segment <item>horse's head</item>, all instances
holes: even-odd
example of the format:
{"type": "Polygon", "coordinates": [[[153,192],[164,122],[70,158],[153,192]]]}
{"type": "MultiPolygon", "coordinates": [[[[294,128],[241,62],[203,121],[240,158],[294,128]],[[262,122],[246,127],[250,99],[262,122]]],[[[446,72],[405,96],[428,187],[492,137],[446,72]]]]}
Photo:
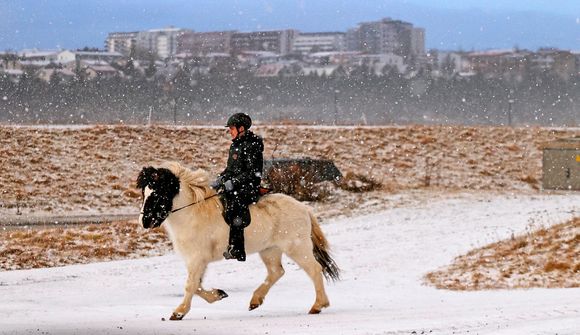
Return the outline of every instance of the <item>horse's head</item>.
{"type": "Polygon", "coordinates": [[[179,193],[180,185],[179,179],[168,169],[164,168],[144,167],[139,174],[137,181],[137,187],[142,190],[143,198],[143,203],[139,219],[144,228],[154,228],[159,227],[171,212],[173,204],[174,197],[179,193]]]}

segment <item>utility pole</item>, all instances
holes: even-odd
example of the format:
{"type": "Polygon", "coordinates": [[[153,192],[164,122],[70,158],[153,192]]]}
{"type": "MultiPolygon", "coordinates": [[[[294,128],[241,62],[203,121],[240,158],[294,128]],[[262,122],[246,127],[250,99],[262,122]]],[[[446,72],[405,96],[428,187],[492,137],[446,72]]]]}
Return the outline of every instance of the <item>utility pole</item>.
{"type": "Polygon", "coordinates": [[[173,113],[174,125],[178,124],[177,123],[177,99],[174,97],[172,101],[173,109],[173,113]]]}
{"type": "Polygon", "coordinates": [[[511,127],[512,125],[512,106],[514,102],[514,99],[509,99],[508,102],[508,126],[511,127]]]}
{"type": "Polygon", "coordinates": [[[340,90],[335,89],[334,92],[334,125],[337,125],[338,117],[338,95],[340,92],[340,90]]]}
{"type": "Polygon", "coordinates": [[[511,127],[512,125],[512,110],[515,100],[513,99],[514,91],[515,90],[511,89],[509,90],[508,99],[508,126],[511,127]]]}

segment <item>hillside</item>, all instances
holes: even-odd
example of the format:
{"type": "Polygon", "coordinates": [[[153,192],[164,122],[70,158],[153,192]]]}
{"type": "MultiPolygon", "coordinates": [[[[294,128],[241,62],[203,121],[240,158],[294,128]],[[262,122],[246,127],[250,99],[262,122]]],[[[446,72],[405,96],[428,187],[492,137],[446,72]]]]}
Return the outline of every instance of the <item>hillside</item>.
{"type": "MultiPolygon", "coordinates": [[[[20,213],[28,216],[49,214],[134,213],[139,204],[140,193],[133,189],[136,177],[142,166],[153,165],[163,160],[176,160],[193,168],[205,168],[215,175],[225,167],[229,139],[222,128],[157,126],[153,127],[106,126],[52,127],[16,127],[2,126],[0,130],[0,168],[0,213],[4,218],[20,213]]],[[[255,131],[265,138],[265,157],[297,157],[306,156],[333,159],[342,173],[353,172],[379,180],[388,190],[395,191],[423,188],[518,191],[538,190],[541,176],[541,158],[540,143],[573,135],[574,131],[535,128],[428,126],[384,127],[336,127],[278,126],[257,126],[255,131]]]]}

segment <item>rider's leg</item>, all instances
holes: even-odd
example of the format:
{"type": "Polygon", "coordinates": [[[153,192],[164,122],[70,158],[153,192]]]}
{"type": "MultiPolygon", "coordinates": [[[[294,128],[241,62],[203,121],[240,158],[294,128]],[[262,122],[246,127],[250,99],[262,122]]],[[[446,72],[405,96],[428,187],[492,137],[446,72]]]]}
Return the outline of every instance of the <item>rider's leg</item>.
{"type": "Polygon", "coordinates": [[[226,220],[230,226],[229,243],[228,248],[224,254],[224,258],[228,259],[235,258],[240,261],[245,261],[246,258],[244,240],[244,228],[250,224],[250,213],[247,205],[238,201],[229,201],[229,207],[226,214],[226,220]]]}

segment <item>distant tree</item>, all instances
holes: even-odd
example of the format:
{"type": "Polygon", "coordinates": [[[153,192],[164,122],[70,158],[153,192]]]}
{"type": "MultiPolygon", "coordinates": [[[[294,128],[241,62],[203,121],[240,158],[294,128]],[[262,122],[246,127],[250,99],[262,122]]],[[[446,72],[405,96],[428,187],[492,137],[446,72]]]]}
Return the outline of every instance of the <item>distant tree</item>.
{"type": "Polygon", "coordinates": [[[212,76],[231,77],[235,75],[239,68],[239,64],[238,60],[234,57],[227,57],[229,58],[218,59],[215,65],[210,69],[210,73],[212,76]]]}
{"type": "Polygon", "coordinates": [[[330,77],[333,78],[342,78],[347,77],[348,74],[344,66],[343,65],[339,65],[332,73],[330,77]]]}
{"type": "Polygon", "coordinates": [[[456,70],[455,68],[455,64],[452,59],[450,54],[449,56],[449,53],[444,59],[440,67],[442,75],[446,77],[447,78],[449,78],[453,76],[456,70]]]}
{"type": "Polygon", "coordinates": [[[151,56],[150,54],[149,60],[149,64],[146,70],[145,71],[145,76],[148,78],[150,78],[154,76],[157,71],[155,63],[155,59],[152,54],[151,56]]]}
{"type": "Polygon", "coordinates": [[[134,62],[132,58],[129,58],[126,63],[122,70],[124,74],[130,77],[136,76],[137,72],[135,68],[134,62]]]}
{"type": "Polygon", "coordinates": [[[384,76],[388,76],[395,75],[398,73],[398,70],[396,66],[388,64],[386,64],[381,70],[381,74],[384,76]]]}
{"type": "Polygon", "coordinates": [[[134,63],[136,55],[136,50],[135,46],[132,46],[126,63],[124,67],[122,69],[123,73],[128,76],[131,77],[135,76],[137,74],[134,63]]]}
{"type": "Polygon", "coordinates": [[[54,88],[58,86],[62,83],[62,79],[58,72],[56,71],[57,70],[53,71],[49,79],[49,86],[52,88],[54,88]]]}
{"type": "Polygon", "coordinates": [[[75,77],[76,81],[82,84],[82,83],[86,82],[88,78],[88,73],[87,75],[86,69],[81,66],[80,63],[77,63],[77,65],[75,68],[75,77]]]}

